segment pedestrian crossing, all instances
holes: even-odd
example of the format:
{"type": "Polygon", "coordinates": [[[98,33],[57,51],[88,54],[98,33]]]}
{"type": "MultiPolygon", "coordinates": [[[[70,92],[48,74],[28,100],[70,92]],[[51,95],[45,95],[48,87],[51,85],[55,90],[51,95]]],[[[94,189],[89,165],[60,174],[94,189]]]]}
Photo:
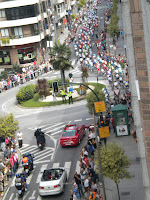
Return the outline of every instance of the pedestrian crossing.
{"type": "MultiPolygon", "coordinates": [[[[38,128],[40,128],[42,131],[43,132],[47,135],[47,134],[52,136],[56,136],[57,135],[61,136],[61,134],[63,129],[66,125],[67,124],[70,122],[68,121],[64,122],[62,122],[51,124],[44,125],[38,126],[38,128]]],[[[36,128],[34,127],[32,127],[27,129],[34,131],[37,129],[37,126],[36,128]]]]}
{"type": "Polygon", "coordinates": [[[37,164],[46,162],[50,162],[52,156],[54,152],[54,148],[50,147],[43,147],[45,148],[41,151],[38,147],[39,146],[35,145],[23,144],[23,147],[20,149],[19,150],[21,154],[30,153],[33,155],[34,155],[34,163],[37,164]]]}
{"type": "MultiPolygon", "coordinates": [[[[51,168],[51,167],[48,166],[48,164],[43,164],[38,168],[36,165],[31,173],[27,178],[27,186],[28,190],[23,197],[23,200],[35,199],[39,200],[43,199],[38,195],[38,185],[41,180],[42,176],[42,172],[43,173],[45,169],[51,168]],[[34,187],[35,190],[32,190],[31,188],[34,184],[36,186],[36,190],[34,187]],[[38,174],[37,172],[38,170],[38,174]]],[[[73,165],[71,161],[66,161],[68,162],[64,162],[63,166],[61,163],[54,163],[52,164],[52,168],[54,168],[62,167],[63,168],[67,171],[67,180],[71,175],[71,179],[73,176],[73,175],[74,174],[70,173],[71,168],[78,173],[80,172],[80,165],[79,167],[80,161],[78,161],[77,160],[76,165],[73,165]],[[73,167],[76,166],[75,168],[73,167]]],[[[12,182],[10,186],[11,190],[10,196],[8,192],[8,194],[6,198],[8,200],[17,200],[19,199],[16,188],[15,187],[15,177],[14,177],[12,182]]],[[[20,167],[17,172],[18,173],[23,173],[23,167],[20,167]]],[[[67,182],[66,185],[71,184],[71,182],[67,182]]]]}

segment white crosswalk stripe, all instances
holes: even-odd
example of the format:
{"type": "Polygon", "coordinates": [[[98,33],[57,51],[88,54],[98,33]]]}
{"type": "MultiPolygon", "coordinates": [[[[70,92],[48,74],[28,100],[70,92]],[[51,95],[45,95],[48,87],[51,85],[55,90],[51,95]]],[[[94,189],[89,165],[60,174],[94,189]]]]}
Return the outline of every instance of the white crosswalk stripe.
{"type": "Polygon", "coordinates": [[[43,151],[42,151],[37,147],[39,146],[33,145],[30,146],[25,144],[20,150],[19,148],[20,153],[23,155],[25,153],[32,153],[30,154],[34,155],[34,163],[36,164],[40,163],[45,162],[45,158],[47,158],[46,160],[50,162],[52,156],[54,152],[54,148],[50,147],[44,147],[43,151]]]}

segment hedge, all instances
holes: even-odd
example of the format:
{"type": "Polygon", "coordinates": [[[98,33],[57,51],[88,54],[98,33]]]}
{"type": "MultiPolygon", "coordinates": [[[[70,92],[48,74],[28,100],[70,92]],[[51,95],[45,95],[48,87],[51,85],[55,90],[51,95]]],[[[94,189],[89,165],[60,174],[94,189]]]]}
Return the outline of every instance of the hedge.
{"type": "Polygon", "coordinates": [[[37,92],[37,86],[32,84],[22,87],[16,95],[16,97],[18,104],[22,104],[21,103],[33,98],[34,94],[37,92]]]}

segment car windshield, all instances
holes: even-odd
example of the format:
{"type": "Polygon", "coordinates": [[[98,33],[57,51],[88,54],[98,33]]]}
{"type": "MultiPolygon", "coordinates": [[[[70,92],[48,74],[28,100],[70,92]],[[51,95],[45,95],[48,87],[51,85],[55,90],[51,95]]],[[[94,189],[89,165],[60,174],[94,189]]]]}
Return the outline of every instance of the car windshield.
{"type": "Polygon", "coordinates": [[[75,130],[65,130],[63,134],[62,133],[62,137],[64,137],[75,136],[75,130]]]}
{"type": "Polygon", "coordinates": [[[62,175],[64,170],[62,169],[50,169],[48,170],[44,170],[43,176],[42,177],[42,181],[51,181],[60,179],[60,178],[62,175]]]}

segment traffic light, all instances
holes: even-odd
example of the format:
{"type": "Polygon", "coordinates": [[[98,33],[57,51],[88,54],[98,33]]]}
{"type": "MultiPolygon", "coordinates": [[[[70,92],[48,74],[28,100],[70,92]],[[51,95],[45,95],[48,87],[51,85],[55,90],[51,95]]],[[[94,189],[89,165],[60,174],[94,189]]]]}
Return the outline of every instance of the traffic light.
{"type": "Polygon", "coordinates": [[[104,127],[104,120],[102,114],[100,117],[100,126],[103,127],[104,127]]]}
{"type": "Polygon", "coordinates": [[[58,93],[59,91],[58,81],[53,81],[55,82],[52,82],[53,91],[54,93],[58,93]]]}

